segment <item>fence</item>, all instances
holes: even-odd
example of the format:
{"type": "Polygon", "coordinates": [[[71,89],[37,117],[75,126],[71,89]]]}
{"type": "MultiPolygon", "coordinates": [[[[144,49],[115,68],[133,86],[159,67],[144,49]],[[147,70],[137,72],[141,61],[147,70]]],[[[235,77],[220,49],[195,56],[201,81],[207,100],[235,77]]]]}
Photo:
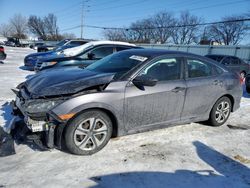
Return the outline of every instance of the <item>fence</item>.
{"type": "Polygon", "coordinates": [[[164,49],[168,50],[181,51],[188,52],[204,56],[204,55],[211,54],[218,54],[231,55],[236,56],[248,62],[250,62],[250,46],[226,46],[198,45],[175,45],[155,44],[140,44],[137,46],[140,46],[146,48],[151,48],[164,49]]]}

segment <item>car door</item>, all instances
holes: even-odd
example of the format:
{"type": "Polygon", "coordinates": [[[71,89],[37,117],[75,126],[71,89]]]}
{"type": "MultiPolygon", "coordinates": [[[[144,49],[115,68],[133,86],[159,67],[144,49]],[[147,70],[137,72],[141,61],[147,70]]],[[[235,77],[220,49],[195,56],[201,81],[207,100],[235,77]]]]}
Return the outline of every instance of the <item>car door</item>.
{"type": "Polygon", "coordinates": [[[183,62],[181,57],[175,57],[163,57],[159,59],[153,61],[142,68],[142,69],[138,75],[145,75],[149,76],[158,80],[157,84],[152,87],[144,87],[144,91],[138,88],[130,81],[125,90],[125,115],[124,113],[126,129],[128,130],[144,128],[146,126],[153,126],[158,123],[178,121],[180,120],[180,115],[183,107],[186,87],[185,81],[183,78],[183,62]]]}
{"type": "Polygon", "coordinates": [[[192,58],[186,58],[186,82],[187,86],[186,97],[184,106],[182,114],[182,120],[200,118],[207,115],[213,105],[214,101],[220,97],[224,91],[223,86],[223,81],[218,75],[218,67],[210,63],[200,59],[192,58]]]}

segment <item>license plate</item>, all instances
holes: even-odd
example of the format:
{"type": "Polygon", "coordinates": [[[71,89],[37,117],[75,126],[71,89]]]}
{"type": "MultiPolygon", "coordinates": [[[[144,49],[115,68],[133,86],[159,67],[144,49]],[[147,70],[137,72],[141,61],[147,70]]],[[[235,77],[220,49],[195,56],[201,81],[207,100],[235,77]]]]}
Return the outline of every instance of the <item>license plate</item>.
{"type": "Polygon", "coordinates": [[[40,132],[46,130],[46,123],[43,121],[37,121],[33,120],[29,117],[27,117],[27,123],[31,128],[32,132],[40,132]]]}

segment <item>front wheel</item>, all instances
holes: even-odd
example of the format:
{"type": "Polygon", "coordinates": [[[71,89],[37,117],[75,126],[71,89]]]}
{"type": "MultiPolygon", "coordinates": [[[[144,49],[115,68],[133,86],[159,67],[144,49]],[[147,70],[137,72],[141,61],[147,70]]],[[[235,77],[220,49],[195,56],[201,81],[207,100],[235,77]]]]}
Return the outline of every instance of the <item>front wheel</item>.
{"type": "Polygon", "coordinates": [[[213,126],[220,126],[224,124],[227,120],[229,117],[231,111],[232,105],[230,99],[227,97],[222,97],[216,102],[212,109],[210,113],[209,123],[213,126]]]}
{"type": "Polygon", "coordinates": [[[65,143],[67,148],[71,153],[79,155],[90,155],[95,153],[102,149],[108,142],[109,141],[112,134],[112,122],[107,114],[101,111],[97,110],[90,110],[92,111],[87,111],[79,115],[75,118],[67,125],[65,133],[65,143]]]}

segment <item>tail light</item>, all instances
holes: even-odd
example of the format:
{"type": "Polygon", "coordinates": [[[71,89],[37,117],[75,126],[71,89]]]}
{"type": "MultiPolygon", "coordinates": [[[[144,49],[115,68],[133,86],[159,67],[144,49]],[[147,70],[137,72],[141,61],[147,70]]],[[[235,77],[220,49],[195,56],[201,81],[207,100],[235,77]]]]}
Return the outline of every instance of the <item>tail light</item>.
{"type": "Polygon", "coordinates": [[[4,48],[0,48],[0,52],[4,52],[4,48]]]}
{"type": "Polygon", "coordinates": [[[245,81],[245,77],[244,79],[240,74],[237,74],[241,85],[243,85],[245,81]]]}

